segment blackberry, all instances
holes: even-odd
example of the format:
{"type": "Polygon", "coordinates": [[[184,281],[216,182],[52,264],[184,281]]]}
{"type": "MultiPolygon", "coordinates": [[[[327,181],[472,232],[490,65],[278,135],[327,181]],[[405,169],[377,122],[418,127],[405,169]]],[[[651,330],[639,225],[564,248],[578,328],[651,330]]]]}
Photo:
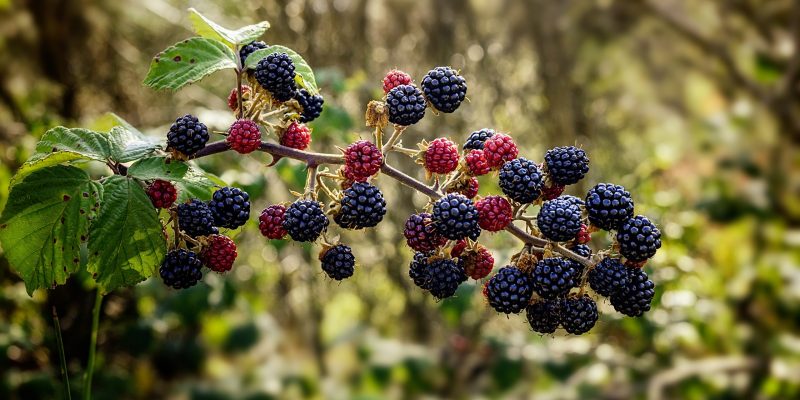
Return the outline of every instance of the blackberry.
{"type": "Polygon", "coordinates": [[[344,173],[345,177],[354,181],[364,181],[379,171],[383,163],[383,155],[380,149],[372,142],[365,140],[359,140],[349,145],[344,151],[345,165],[344,173]]]}
{"type": "Polygon", "coordinates": [[[483,149],[488,163],[492,168],[499,168],[506,162],[510,161],[517,158],[519,151],[516,145],[511,137],[502,133],[497,133],[485,141],[483,149]]]}
{"type": "MultiPolygon", "coordinates": [[[[483,279],[492,271],[494,264],[494,259],[490,252],[485,247],[478,245],[477,249],[470,249],[462,252],[459,258],[463,264],[464,272],[470,277],[476,280],[483,279]]],[[[454,246],[453,253],[456,250],[454,246]]]]}
{"type": "Polygon", "coordinates": [[[299,89],[294,93],[294,97],[298,102],[302,109],[302,112],[300,118],[300,122],[311,122],[321,115],[323,110],[324,98],[320,95],[313,95],[305,89],[299,89]]]}
{"type": "Polygon", "coordinates": [[[320,203],[312,200],[297,200],[288,207],[284,215],[284,219],[282,226],[294,241],[309,242],[316,240],[329,225],[329,221],[324,212],[320,203]]]}
{"type": "Polygon", "coordinates": [[[456,144],[446,138],[437,138],[428,144],[424,152],[423,160],[425,169],[432,173],[443,174],[447,174],[455,170],[459,162],[459,156],[456,144]]]}
{"type": "Polygon", "coordinates": [[[249,217],[250,209],[249,194],[240,189],[233,187],[224,187],[215,191],[209,203],[209,207],[213,216],[215,226],[233,229],[237,228],[245,224],[249,217]]]}
{"type": "Polygon", "coordinates": [[[179,227],[188,235],[192,237],[203,236],[218,233],[214,225],[214,217],[208,205],[200,200],[196,199],[191,199],[190,201],[179,205],[177,209],[179,227]]]}
{"type": "Polygon", "coordinates": [[[569,195],[564,195],[559,197],[557,197],[563,200],[565,200],[576,206],[580,207],[584,207],[585,205],[585,201],[575,196],[569,195]]]}
{"type": "MultiPolygon", "coordinates": [[[[238,108],[238,88],[233,88],[229,94],[227,100],[228,106],[230,110],[235,112],[238,108]]],[[[242,85],[242,91],[243,101],[250,96],[251,88],[246,85],[242,85]]]]}
{"type": "Polygon", "coordinates": [[[409,276],[415,284],[422,289],[428,290],[429,284],[427,276],[427,270],[429,254],[422,252],[416,252],[412,261],[410,264],[409,272],[409,276]]]}
{"type": "Polygon", "coordinates": [[[286,209],[285,205],[278,204],[276,205],[270,205],[262,211],[259,217],[259,228],[262,235],[270,239],[281,239],[286,236],[287,232],[282,225],[286,209]]]}
{"type": "Polygon", "coordinates": [[[229,129],[226,141],[231,148],[232,149],[241,154],[247,154],[259,149],[261,142],[261,133],[259,127],[254,121],[246,119],[241,119],[234,122],[229,129]]]}
{"type": "Polygon", "coordinates": [[[661,246],[661,231],[645,216],[638,215],[623,223],[618,229],[616,237],[619,247],[620,254],[630,261],[637,262],[645,261],[655,255],[657,251],[661,246]]]}
{"type": "Polygon", "coordinates": [[[203,249],[200,255],[203,264],[212,270],[219,273],[223,273],[231,269],[237,256],[237,249],[235,243],[228,237],[221,235],[212,235],[209,239],[208,243],[203,249]]]}
{"type": "Polygon", "coordinates": [[[456,193],[461,194],[470,199],[474,198],[478,194],[479,188],[479,180],[475,177],[471,177],[468,179],[462,179],[457,181],[451,185],[447,189],[447,193],[456,193]]]}
{"type": "Polygon", "coordinates": [[[446,244],[447,239],[436,232],[430,214],[426,213],[420,213],[418,214],[412,214],[406,221],[403,232],[409,247],[417,251],[421,251],[425,252],[434,250],[446,244]]]}
{"type": "Polygon", "coordinates": [[[643,270],[638,268],[628,268],[628,281],[626,285],[610,297],[612,306],[619,312],[625,315],[633,317],[637,317],[650,310],[652,300],[655,293],[654,288],[654,284],[643,270]]]}
{"type": "Polygon", "coordinates": [[[605,230],[614,230],[621,224],[633,216],[634,204],[632,199],[630,193],[621,186],[608,183],[600,183],[589,190],[586,197],[585,206],[587,210],[589,220],[591,224],[605,230]]]}
{"type": "Polygon", "coordinates": [[[412,82],[411,76],[405,72],[395,69],[393,69],[386,74],[382,81],[383,90],[385,94],[395,87],[400,85],[409,84],[412,82]]]}
{"type": "Polygon", "coordinates": [[[573,146],[566,146],[564,147],[558,147],[548,150],[545,155],[545,164],[549,176],[552,181],[559,185],[570,185],[576,183],[582,179],[589,170],[589,159],[584,150],[573,146]]]}
{"type": "Polygon", "coordinates": [[[347,229],[359,229],[376,226],[383,218],[386,212],[386,203],[380,190],[375,186],[365,182],[355,182],[351,187],[344,191],[343,197],[340,201],[340,208],[334,217],[334,221],[340,226],[347,229]]]}
{"type": "Polygon", "coordinates": [[[279,137],[279,141],[281,145],[300,150],[305,150],[311,141],[311,131],[306,125],[295,122],[292,122],[287,128],[279,137]]]}
{"type": "Polygon", "coordinates": [[[499,184],[504,194],[513,200],[520,203],[530,203],[536,200],[541,194],[542,182],[542,175],[537,165],[533,162],[524,158],[519,158],[505,163],[501,169],[499,175],[499,184]]]}
{"type": "Polygon", "coordinates": [[[600,295],[608,297],[613,295],[626,286],[628,282],[628,269],[617,259],[606,257],[601,260],[589,273],[588,280],[591,288],[600,295]]]}
{"type": "Polygon", "coordinates": [[[556,300],[543,299],[527,306],[526,311],[526,317],[532,329],[536,332],[544,334],[553,334],[560,325],[560,302],[556,300]]]}
{"type": "Polygon", "coordinates": [[[485,154],[482,150],[470,150],[464,157],[464,163],[468,174],[473,176],[477,176],[484,175],[490,172],[491,168],[488,163],[486,159],[485,154]]]}
{"type": "Polygon", "coordinates": [[[246,64],[247,57],[256,51],[261,49],[265,49],[269,46],[265,42],[261,41],[254,41],[244,46],[239,50],[239,54],[242,67],[246,64]]]}
{"type": "Polygon", "coordinates": [[[203,277],[201,272],[202,264],[196,253],[183,249],[169,251],[159,270],[160,275],[165,284],[175,289],[182,289],[192,287],[203,277]]]}
{"type": "Polygon", "coordinates": [[[343,244],[339,244],[326,250],[320,254],[321,265],[324,272],[331,278],[336,280],[340,280],[348,278],[354,274],[355,259],[349,246],[343,244]]]}
{"type": "Polygon", "coordinates": [[[495,134],[495,131],[491,129],[485,128],[480,130],[472,132],[467,139],[463,146],[463,150],[467,150],[471,149],[478,150],[482,150],[484,147],[484,143],[487,139],[495,134]]]}
{"type": "Polygon", "coordinates": [[[171,126],[167,135],[167,148],[175,150],[187,156],[193,155],[198,151],[204,148],[209,139],[209,133],[207,127],[202,123],[193,115],[188,114],[177,119],[171,126]]]}
{"type": "Polygon", "coordinates": [[[479,224],[480,228],[493,232],[500,231],[513,221],[513,210],[511,205],[508,200],[501,196],[487,196],[476,202],[475,206],[478,211],[479,217],[479,224]]]}
{"type": "Polygon", "coordinates": [[[427,286],[431,294],[438,299],[442,299],[450,297],[454,295],[460,283],[464,281],[466,277],[462,266],[451,259],[438,259],[428,263],[425,275],[428,281],[427,286]]]}
{"type": "Polygon", "coordinates": [[[530,276],[526,273],[513,266],[509,265],[500,269],[486,284],[486,294],[489,304],[498,312],[509,314],[509,313],[520,313],[528,304],[533,292],[532,282],[530,276]]]}
{"type": "Polygon", "coordinates": [[[574,244],[576,245],[569,246],[568,249],[581,256],[585,258],[589,258],[593,254],[592,250],[588,245],[584,244],[574,244]]]}
{"type": "Polygon", "coordinates": [[[466,97],[467,87],[465,79],[450,67],[436,67],[428,72],[423,79],[421,85],[423,89],[425,96],[435,109],[445,113],[451,113],[455,111],[466,97]]]}
{"type": "Polygon", "coordinates": [[[162,208],[166,209],[172,206],[177,199],[177,191],[174,185],[168,181],[160,180],[155,180],[148,186],[146,191],[152,203],[155,208],[162,208]]]}
{"type": "Polygon", "coordinates": [[[543,203],[537,217],[537,226],[541,232],[547,239],[558,242],[562,242],[574,239],[581,228],[581,209],[567,200],[562,200],[558,198],[543,203]]]}
{"type": "Polygon", "coordinates": [[[255,76],[256,81],[265,89],[270,92],[275,100],[282,102],[289,100],[295,95],[295,65],[287,53],[273,53],[259,61],[256,67],[255,76]]]}
{"type": "Polygon", "coordinates": [[[399,85],[390,90],[387,96],[386,104],[387,104],[390,122],[397,125],[408,126],[416,123],[424,117],[426,106],[425,100],[422,94],[418,88],[412,85],[399,85]]]}
{"type": "Polygon", "coordinates": [[[441,198],[434,203],[432,218],[435,224],[435,229],[444,237],[451,240],[458,240],[468,237],[471,239],[476,240],[480,233],[478,213],[472,201],[460,194],[450,193],[441,198]]]}
{"type": "Polygon", "coordinates": [[[588,295],[584,294],[583,296],[579,297],[568,298],[563,301],[561,308],[561,324],[566,331],[571,334],[580,335],[585,333],[592,329],[597,321],[599,316],[596,303],[588,295]]]}
{"type": "Polygon", "coordinates": [[[553,298],[565,295],[575,284],[577,272],[572,261],[561,257],[554,257],[540,260],[536,265],[532,271],[533,287],[537,294],[544,298],[553,298]]]}

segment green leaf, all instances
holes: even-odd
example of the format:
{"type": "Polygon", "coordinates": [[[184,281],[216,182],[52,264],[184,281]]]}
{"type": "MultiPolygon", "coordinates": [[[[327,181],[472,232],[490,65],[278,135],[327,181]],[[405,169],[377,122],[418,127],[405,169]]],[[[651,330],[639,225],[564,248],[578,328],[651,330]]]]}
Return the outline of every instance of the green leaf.
{"type": "Polygon", "coordinates": [[[122,163],[128,162],[140,159],[151,154],[158,149],[162,148],[160,140],[145,136],[136,130],[130,130],[122,126],[118,126],[111,129],[108,136],[112,149],[112,159],[122,163]]]}
{"type": "Polygon", "coordinates": [[[224,43],[217,40],[196,37],[182,41],[166,49],[154,57],[147,75],[144,80],[144,84],[155,89],[178,89],[187,84],[195,82],[216,71],[229,68],[237,68],[236,54],[224,43]]]}
{"type": "Polygon", "coordinates": [[[125,128],[139,136],[146,137],[146,135],[141,132],[120,116],[112,112],[108,112],[92,121],[89,125],[89,129],[100,132],[107,132],[118,126],[125,128]]]}
{"type": "Polygon", "coordinates": [[[12,178],[10,184],[12,186],[16,184],[30,174],[38,170],[45,168],[80,160],[88,160],[88,158],[81,154],[69,151],[57,151],[52,153],[42,154],[37,153],[31,156],[20,168],[12,178]]]}
{"type": "Polygon", "coordinates": [[[64,283],[69,275],[77,270],[80,264],[80,248],[87,235],[89,220],[95,213],[102,195],[102,186],[91,180],[86,172],[72,166],[52,166],[31,173],[12,188],[5,209],[0,217],[0,240],[10,264],[24,280],[29,295],[39,288],[47,288],[64,283]]]}
{"type": "Polygon", "coordinates": [[[213,192],[218,186],[226,186],[226,183],[217,177],[197,167],[190,165],[188,170],[182,179],[176,182],[178,190],[178,202],[183,202],[192,198],[196,198],[205,201],[210,199],[213,192]]]}
{"type": "Polygon", "coordinates": [[[295,73],[300,79],[299,85],[313,94],[317,94],[319,92],[313,71],[307,62],[297,53],[293,50],[287,47],[278,45],[273,45],[263,49],[257,50],[247,57],[245,64],[245,69],[255,68],[259,61],[271,54],[276,53],[287,53],[292,60],[295,66],[295,73]]]}
{"type": "Polygon", "coordinates": [[[104,181],[104,198],[97,217],[93,222],[89,230],[88,252],[89,258],[87,269],[94,277],[100,287],[105,293],[118,287],[134,285],[153,275],[166,253],[166,242],[156,210],[142,187],[134,180],[120,176],[113,176],[104,181]]]}
{"type": "Polygon", "coordinates": [[[227,43],[232,48],[236,46],[249,43],[263,35],[270,26],[268,22],[264,21],[234,30],[227,29],[212,21],[193,8],[189,8],[189,17],[196,33],[203,37],[220,41],[227,43]]]}
{"type": "Polygon", "coordinates": [[[42,137],[36,146],[36,152],[40,154],[54,153],[60,151],[65,151],[79,154],[88,159],[100,161],[105,161],[112,156],[111,146],[106,134],[81,128],[68,128],[60,126],[48,130],[42,137]]]}
{"type": "Polygon", "coordinates": [[[190,167],[186,163],[164,157],[152,157],[139,160],[132,164],[128,170],[128,175],[143,180],[150,180],[159,179],[173,181],[182,180],[187,173],[190,167]]]}

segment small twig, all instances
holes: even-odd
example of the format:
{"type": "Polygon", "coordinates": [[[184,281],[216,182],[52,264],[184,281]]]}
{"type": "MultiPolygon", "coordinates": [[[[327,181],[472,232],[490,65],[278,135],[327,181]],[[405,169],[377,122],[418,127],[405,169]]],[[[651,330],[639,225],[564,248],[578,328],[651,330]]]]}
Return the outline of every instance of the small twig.
{"type": "Polygon", "coordinates": [[[61,373],[64,384],[65,398],[71,400],[71,392],[69,379],[62,334],[58,315],[55,305],[52,308],[52,315],[54,324],[54,328],[59,356],[61,373]]]}
{"type": "Polygon", "coordinates": [[[312,199],[316,200],[317,198],[316,192],[315,192],[317,180],[317,165],[313,165],[309,164],[307,168],[307,175],[304,193],[304,197],[306,198],[310,195],[312,199]]]}
{"type": "Polygon", "coordinates": [[[388,152],[388,150],[392,148],[406,128],[405,126],[394,125],[394,130],[393,132],[385,144],[381,148],[384,155],[388,152]]]}

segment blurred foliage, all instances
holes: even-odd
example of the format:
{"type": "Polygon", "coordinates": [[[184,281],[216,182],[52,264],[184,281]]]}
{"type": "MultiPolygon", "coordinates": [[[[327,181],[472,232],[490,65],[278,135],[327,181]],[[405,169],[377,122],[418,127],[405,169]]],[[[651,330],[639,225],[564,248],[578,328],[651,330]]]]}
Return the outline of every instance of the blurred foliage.
{"type": "MultiPolygon", "coordinates": [[[[410,253],[402,244],[400,226],[407,215],[424,204],[424,198],[378,179],[392,210],[377,230],[343,234],[342,241],[353,246],[359,262],[355,278],[342,283],[330,282],[319,270],[315,246],[263,240],[254,221],[234,235],[241,253],[232,274],[206,276],[204,284],[181,292],[168,291],[156,278],[105,298],[94,391],[97,399],[142,398],[206,399],[483,397],[488,398],[800,398],[800,137],[800,52],[800,6],[789,0],[741,0],[698,2],[686,0],[499,1],[301,0],[215,2],[204,0],[40,1],[0,0],[0,208],[5,204],[10,177],[31,152],[42,132],[55,125],[88,126],[111,110],[154,136],[162,136],[174,117],[193,112],[214,129],[223,130],[233,120],[224,105],[233,78],[224,74],[176,93],[156,93],[140,85],[153,54],[190,34],[185,9],[190,6],[231,27],[265,19],[272,23],[265,40],[295,48],[314,67],[327,107],[313,125],[313,149],[326,152],[367,134],[362,121],[365,102],[381,95],[379,79],[394,66],[418,78],[435,65],[449,64],[461,70],[469,84],[469,101],[454,115],[430,116],[406,133],[405,144],[444,135],[462,141],[470,131],[489,126],[512,133],[527,157],[538,160],[549,146],[579,143],[589,152],[593,167],[585,182],[570,191],[578,195],[603,176],[632,190],[639,211],[659,222],[665,246],[647,268],[658,286],[653,311],[641,319],[623,319],[603,302],[598,326],[586,337],[532,335],[522,317],[499,317],[485,308],[478,284],[465,286],[455,298],[437,303],[414,287],[405,274],[410,253]]],[[[85,272],[69,280],[68,285],[30,297],[0,253],[0,399],[51,399],[62,395],[51,317],[52,306],[60,314],[74,396],[82,391],[80,380],[86,361],[93,294],[85,272]]],[[[265,169],[270,157],[260,154],[246,157],[222,156],[202,160],[200,165],[252,193],[254,208],[290,199],[288,190],[303,187],[303,167],[287,159],[265,169]]],[[[503,234],[484,237],[499,263],[507,262],[517,243],[503,234]]],[[[412,164],[397,156],[389,161],[408,171],[412,164]]],[[[481,192],[497,190],[487,179],[481,192]]]]}

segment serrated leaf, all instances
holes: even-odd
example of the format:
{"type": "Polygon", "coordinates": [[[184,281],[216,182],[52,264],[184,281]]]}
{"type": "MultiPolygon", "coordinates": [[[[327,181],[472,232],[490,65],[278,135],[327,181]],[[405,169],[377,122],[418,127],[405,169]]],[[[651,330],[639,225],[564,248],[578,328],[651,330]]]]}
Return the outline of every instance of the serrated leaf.
{"type": "Polygon", "coordinates": [[[232,48],[236,46],[249,43],[255,40],[264,34],[270,25],[267,21],[263,21],[256,24],[250,25],[234,30],[227,29],[212,21],[193,8],[189,8],[189,17],[192,23],[195,33],[203,37],[224,42],[232,48]]]}
{"type": "Polygon", "coordinates": [[[143,180],[152,180],[157,179],[173,181],[182,180],[189,170],[189,166],[184,162],[164,157],[151,157],[137,161],[131,165],[128,171],[128,175],[143,180]]]}
{"type": "Polygon", "coordinates": [[[264,49],[257,50],[247,57],[245,64],[245,69],[255,68],[259,61],[271,54],[276,53],[286,53],[293,60],[296,75],[301,79],[299,85],[313,94],[317,94],[319,92],[313,71],[308,63],[296,52],[288,47],[277,45],[271,45],[264,49]]]}
{"type": "Polygon", "coordinates": [[[236,56],[230,47],[217,40],[197,37],[182,41],[166,49],[154,57],[147,75],[143,83],[148,86],[155,89],[178,89],[187,84],[195,82],[216,71],[229,68],[237,68],[236,56]]]}
{"type": "Polygon", "coordinates": [[[10,184],[12,186],[16,184],[35,171],[56,165],[58,165],[80,160],[89,160],[84,155],[69,151],[57,151],[52,153],[42,154],[38,153],[33,155],[23,164],[12,178],[10,184]]]}
{"type": "Polygon", "coordinates": [[[134,285],[153,275],[166,253],[166,242],[156,210],[142,187],[135,180],[120,176],[112,176],[103,183],[104,191],[103,201],[97,217],[90,226],[88,247],[89,261],[86,269],[92,273],[102,291],[108,292],[118,287],[134,285]]]}
{"type": "Polygon", "coordinates": [[[0,242],[11,265],[23,279],[29,295],[39,288],[47,288],[64,283],[69,275],[77,270],[80,264],[80,247],[88,232],[89,220],[94,214],[102,196],[102,187],[96,182],[92,181],[87,173],[75,167],[58,165],[32,172],[12,188],[5,209],[0,217],[0,242]]]}
{"type": "Polygon", "coordinates": [[[62,126],[58,126],[47,131],[36,145],[36,152],[42,154],[53,153],[59,151],[66,151],[80,154],[86,158],[99,161],[105,161],[112,156],[111,146],[105,133],[97,132],[81,128],[67,128],[62,126]]]}
{"type": "Polygon", "coordinates": [[[196,166],[190,165],[188,170],[181,180],[177,181],[176,185],[178,189],[178,202],[180,203],[192,198],[196,198],[205,201],[210,199],[213,192],[218,186],[226,186],[226,183],[214,175],[204,171],[196,166]]]}
{"type": "Polygon", "coordinates": [[[108,135],[112,150],[112,159],[122,163],[138,160],[151,154],[158,149],[162,148],[159,140],[154,138],[148,137],[143,135],[137,131],[132,131],[122,126],[118,126],[111,129],[108,135]]]}
{"type": "Polygon", "coordinates": [[[120,116],[112,112],[109,112],[95,119],[88,125],[89,129],[100,132],[108,132],[115,127],[119,126],[123,127],[141,137],[148,137],[120,116]]]}

